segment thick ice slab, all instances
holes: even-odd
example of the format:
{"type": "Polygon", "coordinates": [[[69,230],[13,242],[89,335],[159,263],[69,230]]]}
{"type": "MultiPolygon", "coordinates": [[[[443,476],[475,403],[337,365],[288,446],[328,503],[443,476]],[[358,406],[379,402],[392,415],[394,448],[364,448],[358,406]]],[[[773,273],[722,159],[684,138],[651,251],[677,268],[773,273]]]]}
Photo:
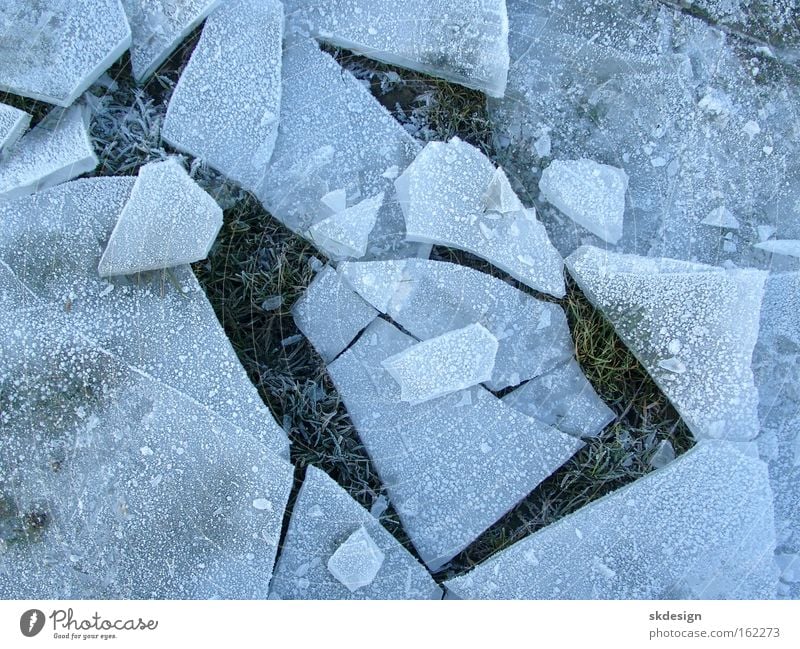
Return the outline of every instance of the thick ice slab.
{"type": "Polygon", "coordinates": [[[121,0],[131,29],[132,37],[130,57],[135,79],[140,83],[150,77],[190,32],[221,4],[221,0],[121,0]]]}
{"type": "Polygon", "coordinates": [[[414,406],[401,401],[399,386],[382,366],[382,362],[414,345],[414,340],[386,321],[377,318],[363,333],[356,343],[328,367],[349,414],[383,482],[413,544],[431,571],[437,571],[560,466],[584,444],[580,441],[528,417],[505,405],[480,385],[414,406]]]}
{"type": "Polygon", "coordinates": [[[499,342],[489,331],[479,324],[471,324],[419,343],[383,361],[382,365],[401,387],[401,399],[414,405],[445,395],[477,385],[491,379],[499,342]]]}
{"type": "Polygon", "coordinates": [[[563,432],[581,437],[593,437],[600,434],[605,427],[616,417],[613,411],[603,402],[587,379],[573,358],[565,363],[529,381],[524,385],[505,396],[503,402],[525,414],[555,427],[563,432]]]}
{"type": "Polygon", "coordinates": [[[369,237],[377,222],[378,214],[383,204],[385,196],[383,192],[374,197],[366,199],[351,207],[343,209],[322,220],[317,222],[309,228],[308,238],[330,258],[334,259],[355,258],[360,258],[367,254],[369,237]]]}
{"type": "Polygon", "coordinates": [[[582,247],[566,260],[568,268],[586,295],[609,319],[620,336],[671,401],[697,438],[722,438],[730,440],[750,440],[758,434],[757,397],[751,366],[753,349],[758,335],[761,300],[766,273],[754,270],[730,270],[667,259],[653,259],[607,252],[591,247],[582,247]]]}
{"type": "Polygon", "coordinates": [[[373,262],[350,262],[339,265],[340,274],[362,297],[420,340],[426,340],[477,322],[491,332],[499,342],[491,379],[485,383],[492,390],[501,390],[544,373],[572,357],[573,345],[565,315],[559,306],[533,298],[503,281],[487,274],[464,266],[438,261],[412,259],[399,261],[373,262]]]}
{"type": "Polygon", "coordinates": [[[257,194],[268,211],[293,231],[304,235],[309,228],[331,214],[322,210],[322,199],[332,192],[343,193],[350,206],[384,192],[385,200],[370,236],[366,259],[427,255],[428,247],[406,243],[402,214],[396,201],[390,169],[403,169],[410,164],[420,146],[360,82],[310,40],[287,39],[283,60],[283,90],[279,132],[272,160],[263,185],[257,194]]]}
{"type": "Polygon", "coordinates": [[[508,44],[508,19],[505,0],[436,0],[432,2],[415,1],[401,4],[390,0],[286,0],[287,12],[299,26],[309,29],[314,36],[326,42],[384,62],[440,77],[501,98],[504,94],[509,63],[508,44]]]}
{"type": "Polygon", "coordinates": [[[491,161],[475,148],[455,137],[449,143],[430,142],[395,182],[398,197],[405,219],[408,240],[459,248],[480,256],[535,290],[561,297],[565,294],[562,259],[550,242],[543,226],[537,220],[535,210],[522,210],[504,213],[486,210],[488,199],[496,189],[497,172],[491,161]]]}
{"type": "Polygon", "coordinates": [[[192,180],[175,158],[166,161],[147,164],[141,168],[130,197],[119,217],[98,265],[99,276],[122,275],[177,266],[195,262],[206,257],[222,225],[223,219],[222,211],[215,201],[192,180]]]}
{"type": "Polygon", "coordinates": [[[439,599],[442,593],[424,567],[391,536],[370,513],[365,510],[321,470],[309,465],[305,479],[294,506],[292,516],[271,584],[270,599],[439,599]],[[384,558],[370,583],[351,591],[329,571],[328,563],[346,541],[363,529],[384,558]]]}
{"type": "Polygon", "coordinates": [[[293,469],[248,434],[181,393],[126,364],[73,331],[69,314],[46,307],[4,311],[0,315],[1,388],[4,415],[3,443],[0,449],[0,548],[0,594],[4,599],[79,598],[265,598],[281,531],[282,516],[293,480],[293,469]]]}
{"type": "Polygon", "coordinates": [[[342,281],[333,268],[326,266],[314,279],[304,294],[293,307],[292,312],[296,325],[310,341],[323,360],[329,362],[338,356],[365,327],[377,317],[378,312],[342,281]]]}
{"type": "Polygon", "coordinates": [[[554,160],[543,172],[539,184],[539,188],[545,198],[564,214],[608,243],[616,244],[623,235],[623,219],[628,178],[624,170],[585,159],[578,160],[554,160]]]}
{"type": "Polygon", "coordinates": [[[666,467],[588,505],[511,546],[463,576],[452,579],[444,584],[451,594],[466,599],[769,599],[775,588],[776,577],[772,561],[774,542],[770,488],[764,463],[739,451],[735,445],[718,441],[706,441],[666,467]]]}
{"type": "Polygon", "coordinates": [[[162,131],[163,139],[176,148],[203,160],[223,174],[251,191],[260,185],[271,157],[277,136],[281,99],[281,56],[283,32],[283,9],[279,0],[232,0],[225,3],[211,15],[204,26],[202,35],[171,97],[162,131]]]}
{"type": "Polygon", "coordinates": [[[98,163],[87,130],[86,118],[78,106],[66,110],[54,109],[34,128],[21,138],[5,160],[0,160],[0,202],[33,193],[71,179],[95,169],[98,163]]]}
{"type": "Polygon", "coordinates": [[[279,454],[289,454],[286,434],[276,423],[244,371],[199,284],[188,266],[139,276],[101,279],[96,272],[102,249],[130,195],[134,182],[133,177],[82,179],[0,205],[0,260],[6,263],[26,287],[60,313],[66,312],[75,328],[126,363],[204,405],[231,424],[241,428],[279,454]]]}
{"type": "Polygon", "coordinates": [[[119,0],[44,0],[28,1],[4,0],[0,6],[0,90],[67,107],[96,80],[131,44],[131,34],[125,14],[119,0]]]}
{"type": "Polygon", "coordinates": [[[0,162],[9,151],[28,127],[31,117],[28,113],[6,104],[0,103],[0,162]]]}

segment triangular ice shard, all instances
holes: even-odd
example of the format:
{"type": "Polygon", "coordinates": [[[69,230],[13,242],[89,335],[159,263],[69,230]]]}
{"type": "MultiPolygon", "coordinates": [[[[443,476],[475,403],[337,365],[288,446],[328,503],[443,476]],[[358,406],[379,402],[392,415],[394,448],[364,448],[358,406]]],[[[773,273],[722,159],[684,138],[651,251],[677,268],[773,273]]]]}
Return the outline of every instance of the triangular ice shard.
{"type": "Polygon", "coordinates": [[[374,197],[366,199],[355,205],[337,212],[321,221],[319,221],[309,228],[308,237],[321,250],[332,259],[355,258],[360,258],[367,254],[369,237],[376,224],[379,212],[384,202],[384,194],[381,193],[374,197]]]}
{"type": "Polygon", "coordinates": [[[491,196],[497,183],[495,166],[480,151],[456,137],[448,142],[430,142],[395,182],[398,198],[404,214],[408,240],[459,248],[480,256],[535,290],[561,297],[565,294],[562,259],[550,242],[542,224],[537,220],[535,210],[525,209],[504,213],[487,210],[487,193],[491,196]]]}
{"type": "MultiPolygon", "coordinates": [[[[293,512],[270,587],[270,599],[437,599],[441,598],[441,591],[422,565],[395,540],[374,517],[349,496],[339,485],[319,469],[309,465],[305,480],[294,505],[293,512]],[[329,570],[330,560],[353,535],[357,533],[356,542],[364,532],[383,557],[373,579],[363,586],[351,590],[329,570]]],[[[367,556],[378,557],[374,551],[367,556]]]]}
{"type": "Polygon", "coordinates": [[[131,63],[135,79],[140,83],[146,80],[163,63],[186,36],[215,9],[219,6],[222,0],[121,0],[132,32],[131,53],[131,63]]]}
{"type": "Polygon", "coordinates": [[[211,15],[204,26],[202,35],[171,97],[162,131],[163,139],[176,148],[201,159],[248,190],[254,190],[260,185],[271,157],[277,134],[281,100],[281,56],[283,32],[283,9],[279,0],[232,0],[225,3],[211,15]]]}
{"type": "Polygon", "coordinates": [[[666,466],[550,525],[506,549],[463,576],[444,583],[451,594],[466,599],[770,599],[777,583],[772,558],[774,543],[771,492],[764,463],[741,452],[734,444],[708,440],[666,466]]]}
{"type": "Polygon", "coordinates": [[[283,91],[279,133],[269,170],[257,195],[269,212],[294,232],[304,234],[313,224],[331,214],[321,213],[322,200],[333,192],[342,193],[353,203],[384,193],[385,200],[369,238],[367,258],[408,257],[427,253],[430,248],[406,243],[402,214],[396,200],[389,169],[404,169],[414,158],[420,146],[356,78],[310,40],[287,40],[283,58],[283,91]]]}
{"type": "Polygon", "coordinates": [[[295,304],[292,309],[293,318],[298,328],[308,339],[325,362],[330,362],[344,350],[361,331],[377,317],[378,312],[342,281],[333,268],[327,266],[318,273],[303,295],[295,304]]]}
{"type": "Polygon", "coordinates": [[[128,49],[131,42],[131,32],[124,12],[119,0],[57,0],[4,0],[0,5],[0,90],[67,107],[128,49]]]}
{"type": "Polygon", "coordinates": [[[6,104],[0,103],[0,162],[10,150],[27,128],[31,119],[31,115],[23,111],[6,104]]]}
{"type": "Polygon", "coordinates": [[[436,571],[474,540],[583,446],[583,442],[519,413],[479,386],[415,405],[401,401],[399,385],[382,366],[382,361],[415,345],[413,339],[382,319],[376,319],[352,346],[327,367],[363,443],[381,478],[412,542],[430,570],[436,571]]]}
{"type": "Polygon", "coordinates": [[[485,383],[491,390],[502,390],[544,373],[572,357],[573,345],[564,311],[557,305],[539,300],[488,274],[460,265],[439,261],[413,259],[398,261],[374,262],[348,262],[340,265],[339,273],[364,299],[420,340],[426,340],[471,324],[482,324],[499,342],[491,379],[485,383]]]}
{"type": "Polygon", "coordinates": [[[441,0],[398,3],[392,0],[286,0],[287,12],[299,27],[308,29],[320,40],[384,62],[440,77],[500,97],[504,94],[509,63],[508,44],[508,20],[505,0],[441,0]]]}
{"type": "Polygon", "coordinates": [[[93,149],[82,110],[77,106],[66,110],[54,109],[34,128],[22,137],[8,157],[0,162],[0,201],[30,194],[74,178],[95,169],[98,161],[93,149]]]}
{"type": "Polygon", "coordinates": [[[620,336],[677,409],[696,438],[722,438],[730,440],[748,440],[757,436],[759,428],[756,410],[757,398],[751,367],[752,352],[758,335],[761,300],[766,273],[753,270],[731,270],[668,259],[656,259],[605,252],[595,247],[581,247],[566,260],[570,272],[590,300],[611,322],[620,336]]]}
{"type": "Polygon", "coordinates": [[[800,258],[800,240],[768,240],[754,245],[754,247],[772,254],[800,258]]]}
{"type": "Polygon", "coordinates": [[[222,211],[215,201],[193,181],[174,158],[166,161],[147,164],[141,168],[130,197],[122,212],[99,262],[98,271],[101,276],[122,275],[177,266],[195,262],[206,257],[222,225],[222,211]]]}

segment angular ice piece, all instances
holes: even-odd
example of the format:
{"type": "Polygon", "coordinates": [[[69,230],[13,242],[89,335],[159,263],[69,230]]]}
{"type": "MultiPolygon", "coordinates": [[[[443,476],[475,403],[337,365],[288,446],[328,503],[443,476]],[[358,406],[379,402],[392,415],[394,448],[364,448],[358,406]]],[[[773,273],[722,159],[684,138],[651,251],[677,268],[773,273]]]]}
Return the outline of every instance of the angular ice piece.
{"type": "Polygon", "coordinates": [[[401,387],[400,399],[415,405],[445,395],[477,385],[491,378],[498,346],[498,340],[480,324],[472,324],[446,333],[417,344],[383,361],[382,365],[401,387]]]}
{"type": "Polygon", "coordinates": [[[67,107],[128,49],[131,42],[131,32],[123,9],[118,0],[35,0],[37,2],[6,0],[0,4],[0,90],[67,107]]]}
{"type": "Polygon", "coordinates": [[[327,255],[334,259],[363,257],[367,253],[369,237],[377,221],[378,215],[384,200],[384,192],[348,208],[335,213],[331,216],[314,224],[309,230],[308,236],[311,241],[327,255]]]}
{"type": "Polygon", "coordinates": [[[233,0],[225,3],[208,18],[201,37],[171,97],[162,130],[163,139],[176,148],[203,160],[223,174],[250,190],[257,188],[262,181],[272,154],[277,134],[281,100],[281,56],[283,32],[283,9],[279,0],[233,0]]]}
{"type": "Polygon", "coordinates": [[[317,352],[327,364],[338,356],[365,327],[377,317],[378,312],[342,281],[333,268],[326,266],[317,275],[306,290],[304,294],[295,304],[292,309],[293,318],[298,328],[310,341],[317,352]]]}
{"type": "Polygon", "coordinates": [[[30,194],[63,182],[95,169],[98,161],[93,149],[82,110],[77,106],[66,110],[54,109],[34,128],[22,137],[8,157],[0,162],[0,201],[30,194]]]}
{"type": "Polygon", "coordinates": [[[347,197],[346,190],[342,189],[338,189],[330,192],[321,197],[320,202],[324,205],[325,217],[330,216],[345,210],[347,206],[347,197]]]}
{"type": "Polygon", "coordinates": [[[486,212],[486,197],[496,183],[496,170],[491,161],[477,149],[455,137],[448,142],[430,142],[395,182],[398,197],[405,219],[408,240],[459,248],[480,256],[535,290],[561,297],[565,294],[562,259],[550,242],[543,226],[537,220],[535,210],[527,209],[506,213],[486,212]]]}
{"type": "Polygon", "coordinates": [[[569,361],[532,380],[503,397],[503,402],[531,417],[553,426],[563,432],[580,437],[593,437],[600,434],[603,430],[616,416],[597,394],[573,358],[569,361]]]}
{"type": "Polygon", "coordinates": [[[0,205],[0,257],[32,293],[51,305],[56,312],[67,312],[75,327],[92,340],[133,367],[178,390],[262,442],[277,454],[288,456],[288,443],[285,432],[277,425],[241,365],[202,288],[187,265],[163,272],[100,279],[96,271],[103,247],[131,193],[135,179],[128,177],[82,179],[0,205]]]}
{"type": "Polygon", "coordinates": [[[286,0],[287,11],[301,27],[307,28],[318,39],[380,61],[440,77],[500,98],[504,95],[509,64],[508,41],[508,19],[505,0],[442,0],[399,3],[389,0],[286,0]]]}
{"type": "Polygon", "coordinates": [[[366,530],[362,525],[342,543],[328,560],[327,567],[331,574],[352,593],[373,583],[385,560],[385,556],[366,530]]]}
{"type": "Polygon", "coordinates": [[[0,354],[4,360],[0,376],[4,418],[0,462],[3,484],[0,490],[0,596],[5,599],[80,598],[98,599],[265,598],[281,532],[283,513],[293,482],[293,468],[236,426],[183,394],[122,362],[73,331],[71,317],[63,310],[46,306],[0,312],[0,354]]]}
{"type": "Polygon", "coordinates": [[[758,243],[753,247],[763,250],[772,254],[795,257],[800,259],[800,240],[771,240],[758,243]]]}
{"type": "Polygon", "coordinates": [[[484,205],[486,210],[492,212],[497,212],[503,214],[525,210],[524,206],[519,199],[511,186],[506,174],[502,168],[497,168],[490,182],[484,198],[484,205]]]}
{"type": "Polygon", "coordinates": [[[391,167],[403,169],[410,164],[420,147],[408,133],[356,78],[310,40],[291,40],[287,38],[283,59],[283,84],[279,134],[269,169],[262,186],[256,193],[268,211],[294,232],[304,235],[314,223],[330,215],[322,201],[334,199],[332,210],[341,205],[341,192],[353,202],[384,192],[386,198],[369,238],[367,258],[426,256],[431,248],[406,243],[402,214],[395,198],[392,180],[384,174],[391,167]]]}
{"type": "Polygon", "coordinates": [[[441,591],[425,569],[375,518],[355,501],[333,480],[319,469],[309,465],[304,482],[294,505],[291,519],[270,586],[270,599],[440,599],[441,591]],[[382,565],[372,582],[352,592],[331,574],[326,563],[353,531],[364,529],[383,557],[382,565]]]}
{"type": "Polygon", "coordinates": [[[454,329],[477,323],[488,329],[499,342],[491,379],[485,383],[492,390],[501,390],[546,372],[572,357],[573,344],[564,312],[558,305],[536,299],[505,282],[475,269],[447,262],[412,259],[399,261],[373,262],[350,262],[339,265],[339,274],[365,299],[421,341],[433,338],[454,329]]]}
{"type": "Polygon", "coordinates": [[[329,365],[328,369],[364,445],[414,546],[431,571],[436,571],[468,545],[583,446],[583,441],[564,434],[509,407],[479,385],[416,406],[400,401],[400,387],[382,366],[384,360],[413,346],[415,341],[388,322],[377,318],[350,348],[329,365]]]}
{"type": "Polygon", "coordinates": [[[223,222],[222,210],[215,201],[192,180],[175,158],[166,161],[147,164],[141,168],[129,200],[122,211],[99,263],[98,271],[101,276],[122,275],[177,266],[194,262],[206,258],[223,222]]]}
{"type": "Polygon", "coordinates": [[[222,0],[121,0],[132,32],[130,57],[135,80],[140,83],[146,80],[163,63],[186,36],[215,9],[219,6],[222,0]]]}
{"type": "Polygon", "coordinates": [[[734,444],[707,440],[667,466],[586,506],[507,548],[465,575],[444,582],[449,593],[463,599],[764,599],[773,597],[777,579],[772,562],[774,544],[772,496],[764,463],[739,451],[734,444]]]}
{"type": "Polygon", "coordinates": [[[654,469],[658,469],[662,468],[671,462],[675,460],[676,455],[673,446],[669,440],[661,440],[661,441],[655,451],[652,455],[649,462],[654,469]]]}
{"type": "Polygon", "coordinates": [[[726,206],[721,206],[711,211],[708,215],[702,222],[705,226],[706,225],[723,229],[740,229],[740,223],[726,206]]]}
{"type": "Polygon", "coordinates": [[[554,160],[542,173],[539,188],[546,200],[571,219],[608,243],[616,244],[622,236],[625,207],[625,199],[628,183],[628,177],[624,170],[587,159],[577,160],[554,160]]]}
{"type": "Polygon", "coordinates": [[[594,247],[581,247],[566,260],[570,272],[591,302],[606,315],[620,336],[677,409],[697,439],[714,438],[742,441],[755,438],[759,430],[756,406],[758,399],[751,368],[752,353],[758,334],[761,303],[766,272],[752,270],[731,270],[676,260],[647,258],[606,252],[594,247]]]}
{"type": "Polygon", "coordinates": [[[0,162],[4,155],[9,151],[28,127],[31,117],[28,113],[6,104],[0,103],[0,162]]]}

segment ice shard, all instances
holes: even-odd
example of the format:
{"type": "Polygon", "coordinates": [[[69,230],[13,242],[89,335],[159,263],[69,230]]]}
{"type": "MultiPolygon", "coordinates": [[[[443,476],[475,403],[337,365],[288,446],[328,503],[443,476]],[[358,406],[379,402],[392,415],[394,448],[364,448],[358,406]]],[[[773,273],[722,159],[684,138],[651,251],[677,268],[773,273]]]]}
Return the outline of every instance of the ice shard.
{"type": "Polygon", "coordinates": [[[366,199],[351,207],[343,209],[322,220],[317,222],[309,228],[308,237],[313,243],[329,257],[333,259],[360,258],[367,254],[369,237],[377,222],[378,214],[384,202],[384,194],[380,192],[377,196],[366,199]]]}
{"type": "Polygon", "coordinates": [[[783,240],[774,239],[755,244],[754,247],[772,254],[791,257],[800,258],[800,240],[783,240]]]}
{"type": "Polygon", "coordinates": [[[222,211],[215,201],[192,180],[175,158],[142,166],[130,197],[119,217],[98,265],[99,276],[122,275],[177,266],[195,262],[206,257],[222,225],[222,211]]]}
{"type": "Polygon", "coordinates": [[[382,567],[385,559],[384,554],[363,526],[355,531],[342,543],[328,560],[327,567],[330,573],[343,585],[352,592],[372,584],[382,567]]]}
{"type": "Polygon", "coordinates": [[[13,146],[28,127],[31,117],[28,113],[6,104],[0,103],[0,161],[5,157],[13,146]]]}

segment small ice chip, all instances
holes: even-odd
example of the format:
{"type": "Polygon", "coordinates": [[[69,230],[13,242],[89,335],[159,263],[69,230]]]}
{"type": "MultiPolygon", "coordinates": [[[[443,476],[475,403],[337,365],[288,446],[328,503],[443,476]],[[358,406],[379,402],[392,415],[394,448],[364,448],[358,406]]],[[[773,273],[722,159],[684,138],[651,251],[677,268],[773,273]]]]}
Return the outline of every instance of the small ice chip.
{"type": "Polygon", "coordinates": [[[337,549],[327,562],[328,569],[335,578],[352,592],[369,585],[374,581],[386,557],[369,534],[365,527],[361,526],[337,549]]]}

